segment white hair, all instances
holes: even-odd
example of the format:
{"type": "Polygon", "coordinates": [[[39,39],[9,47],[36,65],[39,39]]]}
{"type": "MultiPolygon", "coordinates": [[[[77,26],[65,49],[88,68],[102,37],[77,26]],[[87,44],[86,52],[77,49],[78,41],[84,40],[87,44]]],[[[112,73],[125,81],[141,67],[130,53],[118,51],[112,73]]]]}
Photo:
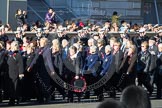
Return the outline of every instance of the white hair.
{"type": "Polygon", "coordinates": [[[111,46],[110,45],[106,45],[105,48],[105,49],[109,49],[107,50],[111,51],[111,46]]]}
{"type": "Polygon", "coordinates": [[[97,47],[96,46],[92,46],[91,45],[90,50],[92,53],[96,53],[97,51],[97,47]]]}
{"type": "Polygon", "coordinates": [[[91,38],[87,41],[90,42],[94,43],[94,39],[92,38],[91,38]]]}

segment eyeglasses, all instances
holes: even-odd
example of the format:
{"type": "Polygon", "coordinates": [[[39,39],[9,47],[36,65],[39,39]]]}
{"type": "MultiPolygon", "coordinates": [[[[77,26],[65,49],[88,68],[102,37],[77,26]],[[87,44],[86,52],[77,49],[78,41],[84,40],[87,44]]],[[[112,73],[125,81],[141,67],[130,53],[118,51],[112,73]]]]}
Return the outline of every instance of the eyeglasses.
{"type": "Polygon", "coordinates": [[[146,46],[142,46],[140,47],[144,47],[146,46]]]}

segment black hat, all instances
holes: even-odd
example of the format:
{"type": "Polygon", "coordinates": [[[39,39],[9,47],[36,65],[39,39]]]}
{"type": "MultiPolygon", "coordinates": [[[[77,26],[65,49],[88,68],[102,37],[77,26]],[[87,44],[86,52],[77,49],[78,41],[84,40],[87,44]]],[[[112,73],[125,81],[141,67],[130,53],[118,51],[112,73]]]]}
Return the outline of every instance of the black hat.
{"type": "Polygon", "coordinates": [[[129,34],[125,34],[125,38],[127,39],[131,39],[130,38],[129,34]]]}
{"type": "Polygon", "coordinates": [[[150,37],[149,40],[154,40],[155,41],[156,40],[155,37],[150,37]]]}

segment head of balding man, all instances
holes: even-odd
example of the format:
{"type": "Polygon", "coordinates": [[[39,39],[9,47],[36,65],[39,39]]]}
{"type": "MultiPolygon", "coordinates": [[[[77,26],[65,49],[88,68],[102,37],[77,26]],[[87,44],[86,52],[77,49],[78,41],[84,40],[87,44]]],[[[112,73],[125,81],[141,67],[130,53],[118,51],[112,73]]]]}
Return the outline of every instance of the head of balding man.
{"type": "Polygon", "coordinates": [[[158,46],[158,51],[161,52],[162,52],[162,44],[161,42],[158,46]]]}

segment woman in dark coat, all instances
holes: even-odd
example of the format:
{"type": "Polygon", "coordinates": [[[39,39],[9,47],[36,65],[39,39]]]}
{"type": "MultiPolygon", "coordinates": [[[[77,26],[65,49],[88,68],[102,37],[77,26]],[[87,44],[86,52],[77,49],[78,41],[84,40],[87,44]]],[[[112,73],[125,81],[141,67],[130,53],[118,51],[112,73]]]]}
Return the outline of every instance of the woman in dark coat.
{"type": "MultiPolygon", "coordinates": [[[[76,78],[74,79],[79,79],[80,73],[80,67],[81,59],[80,61],[81,57],[79,55],[78,57],[77,48],[75,46],[71,46],[69,49],[69,57],[64,60],[63,62],[66,69],[65,68],[63,76],[65,80],[68,84],[71,84],[73,79],[76,78]]],[[[68,98],[69,102],[73,102],[73,92],[74,94],[73,90],[69,90],[72,88],[66,88],[69,89],[68,92],[68,98]]],[[[80,93],[77,93],[78,99],[79,102],[80,100],[80,93]]]]}
{"type": "Polygon", "coordinates": [[[131,85],[135,85],[136,71],[136,62],[137,58],[136,47],[135,45],[131,45],[125,55],[123,59],[122,63],[120,67],[120,70],[122,74],[121,78],[119,82],[119,85],[117,86],[119,86],[123,89],[127,86],[131,85]]]}
{"type": "Polygon", "coordinates": [[[18,9],[15,15],[15,17],[17,21],[17,25],[18,27],[22,27],[23,25],[24,23],[25,25],[25,20],[27,16],[26,11],[21,12],[23,11],[20,9],[18,9]]]}
{"type": "Polygon", "coordinates": [[[2,102],[4,94],[4,92],[8,92],[4,90],[8,89],[6,88],[8,80],[7,82],[8,79],[7,68],[5,57],[6,55],[6,50],[4,48],[4,44],[1,40],[0,43],[0,102],[2,102]]]}
{"type": "Polygon", "coordinates": [[[34,51],[34,47],[33,47],[29,45],[28,45],[24,47],[26,47],[26,50],[24,54],[23,52],[23,59],[25,71],[24,72],[24,78],[23,83],[25,84],[21,85],[24,87],[22,87],[23,91],[23,96],[27,99],[33,98],[35,97],[37,92],[36,91],[36,82],[35,84],[36,80],[36,71],[34,66],[30,72],[27,71],[27,69],[30,65],[35,56],[34,51]]]}
{"type": "Polygon", "coordinates": [[[43,37],[43,38],[40,39],[40,45],[38,50],[36,50],[35,55],[35,56],[32,61],[28,67],[27,71],[29,71],[30,72],[33,68],[34,65],[36,73],[36,78],[38,93],[38,99],[39,103],[49,102],[50,100],[50,93],[48,89],[50,89],[50,79],[49,72],[54,72],[54,70],[51,70],[49,66],[50,65],[52,64],[50,59],[51,59],[51,54],[49,54],[50,50],[49,52],[50,49],[48,45],[48,39],[43,37]],[[45,97],[45,101],[44,99],[45,97]]]}
{"type": "MultiPolygon", "coordinates": [[[[61,52],[60,48],[60,44],[58,39],[54,39],[52,42],[52,48],[50,50],[51,57],[52,59],[51,60],[53,61],[51,61],[53,65],[53,69],[60,78],[62,78],[63,70],[63,64],[61,52]]],[[[63,99],[65,99],[66,94],[64,88],[62,87],[54,81],[52,79],[51,83],[53,87],[53,89],[56,88],[57,88],[57,89],[61,94],[62,96],[63,94],[63,99]]]]}
{"type": "Polygon", "coordinates": [[[8,60],[7,62],[9,66],[9,78],[11,79],[10,90],[10,98],[9,105],[14,105],[15,103],[15,99],[17,99],[17,103],[19,101],[18,98],[18,83],[19,79],[20,79],[24,76],[23,71],[24,73],[23,60],[23,59],[21,55],[18,50],[19,50],[19,46],[17,41],[13,41],[11,44],[11,52],[9,54],[8,60]]]}

